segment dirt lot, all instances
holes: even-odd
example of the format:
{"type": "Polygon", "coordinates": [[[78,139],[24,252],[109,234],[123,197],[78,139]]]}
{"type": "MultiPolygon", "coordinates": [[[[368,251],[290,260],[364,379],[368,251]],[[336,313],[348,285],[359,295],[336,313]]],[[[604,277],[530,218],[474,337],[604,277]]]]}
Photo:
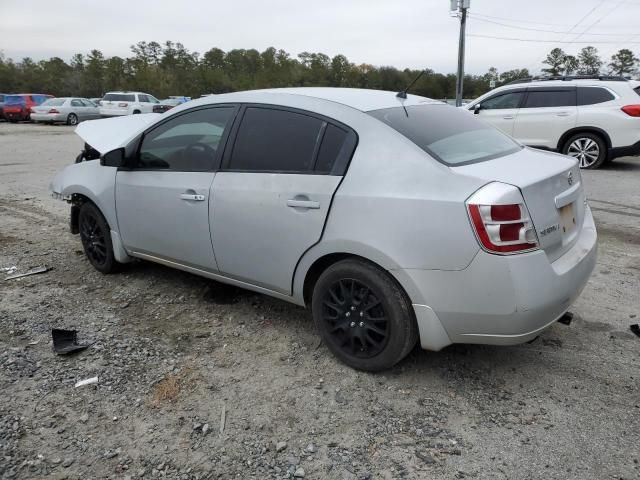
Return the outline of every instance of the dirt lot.
{"type": "Polygon", "coordinates": [[[0,272],[0,476],[4,478],[169,478],[174,479],[243,478],[384,479],[398,478],[555,479],[640,479],[640,339],[631,333],[628,325],[640,322],[640,159],[621,159],[605,170],[583,173],[599,229],[599,260],[594,276],[573,309],[576,315],[571,326],[555,325],[534,343],[515,347],[454,346],[437,353],[415,350],[404,362],[385,374],[361,374],[338,363],[318,341],[309,312],[301,308],[149,263],[136,263],[121,274],[105,276],[93,270],[82,253],[79,239],[68,231],[68,205],[48,197],[48,183],[53,174],[74,159],[82,144],[70,127],[0,124],[0,267],[17,266],[18,274],[40,264],[53,268],[47,273],[7,282],[0,272]],[[51,349],[50,328],[74,327],[82,340],[97,342],[90,349],[71,357],[56,356],[51,349]],[[98,375],[97,385],[74,388],[75,381],[98,375]]]}

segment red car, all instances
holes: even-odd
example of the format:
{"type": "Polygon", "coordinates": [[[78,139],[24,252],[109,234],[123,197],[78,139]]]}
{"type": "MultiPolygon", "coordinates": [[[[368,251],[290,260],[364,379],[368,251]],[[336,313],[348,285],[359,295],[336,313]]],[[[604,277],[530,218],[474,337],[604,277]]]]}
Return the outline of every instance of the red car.
{"type": "Polygon", "coordinates": [[[46,100],[54,96],[43,94],[28,94],[20,94],[6,95],[3,110],[4,117],[9,121],[13,123],[30,119],[31,108],[40,105],[46,100]]]}

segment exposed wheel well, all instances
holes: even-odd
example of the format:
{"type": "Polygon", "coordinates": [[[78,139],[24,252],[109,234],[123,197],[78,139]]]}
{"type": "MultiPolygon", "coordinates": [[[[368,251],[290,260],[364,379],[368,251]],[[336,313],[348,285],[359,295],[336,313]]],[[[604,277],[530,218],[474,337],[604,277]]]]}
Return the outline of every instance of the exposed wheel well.
{"type": "Polygon", "coordinates": [[[98,208],[89,198],[81,194],[73,194],[71,198],[71,206],[70,227],[72,234],[79,234],[79,215],[80,209],[83,204],[88,202],[93,204],[98,208]]]}
{"type": "Polygon", "coordinates": [[[582,133],[589,133],[597,135],[603,139],[607,148],[612,148],[611,140],[608,134],[603,130],[599,128],[595,127],[576,127],[564,133],[560,139],[558,143],[557,150],[561,153],[565,144],[569,138],[577,134],[582,133]]]}

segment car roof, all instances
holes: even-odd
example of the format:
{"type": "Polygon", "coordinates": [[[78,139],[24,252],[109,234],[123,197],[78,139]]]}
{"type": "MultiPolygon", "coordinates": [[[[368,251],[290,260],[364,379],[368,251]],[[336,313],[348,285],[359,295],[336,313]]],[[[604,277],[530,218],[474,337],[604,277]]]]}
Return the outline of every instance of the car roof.
{"type": "Polygon", "coordinates": [[[322,87],[299,87],[295,88],[282,88],[247,91],[206,97],[197,100],[198,104],[217,103],[224,101],[234,101],[234,97],[245,103],[250,96],[254,101],[258,102],[272,99],[274,95],[292,95],[308,97],[341,104],[364,112],[387,108],[427,104],[438,104],[442,102],[428,98],[410,94],[404,99],[397,97],[397,92],[366,89],[322,87]]]}

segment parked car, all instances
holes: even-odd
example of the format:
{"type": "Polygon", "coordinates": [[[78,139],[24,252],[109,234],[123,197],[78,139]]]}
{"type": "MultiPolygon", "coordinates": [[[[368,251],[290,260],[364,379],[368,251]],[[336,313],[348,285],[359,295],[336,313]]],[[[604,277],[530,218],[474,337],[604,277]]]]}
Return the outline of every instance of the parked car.
{"type": "Polygon", "coordinates": [[[145,259],[310,307],[319,332],[329,349],[346,364],[363,370],[380,370],[398,363],[419,341],[423,349],[438,350],[452,343],[511,345],[532,340],[566,313],[587,282],[596,262],[596,231],[576,160],[566,156],[527,148],[474,116],[443,103],[410,94],[405,100],[390,92],[352,89],[297,88],[232,93],[199,99],[177,107],[164,115],[144,115],[82,123],[75,132],[102,155],[100,160],[69,165],[51,181],[53,195],[71,202],[71,230],[79,235],[88,260],[99,272],[110,273],[133,258],[145,259]]]}
{"type": "Polygon", "coordinates": [[[7,94],[0,93],[0,119],[4,119],[3,109],[5,100],[5,97],[7,94]]]}
{"type": "Polygon", "coordinates": [[[160,101],[160,103],[153,106],[153,113],[163,113],[178,105],[185,103],[191,99],[188,97],[170,97],[160,101]]]}
{"type": "Polygon", "coordinates": [[[4,117],[9,121],[14,123],[20,121],[30,120],[30,117],[32,108],[41,104],[49,98],[54,98],[50,95],[42,94],[13,94],[11,95],[6,95],[3,110],[4,117]]]}
{"type": "Polygon", "coordinates": [[[47,100],[39,106],[32,108],[31,119],[36,122],[53,123],[65,123],[68,125],[77,125],[80,121],[101,118],[98,107],[88,99],[75,97],[60,97],[47,100]]]}
{"type": "Polygon", "coordinates": [[[502,86],[478,98],[465,107],[483,119],[526,145],[559,152],[579,159],[581,168],[597,169],[605,162],[621,156],[640,155],[640,100],[627,80],[622,77],[564,77],[560,79],[527,79],[502,86]]]}
{"type": "Polygon", "coordinates": [[[153,112],[153,106],[159,104],[159,100],[148,94],[140,92],[126,92],[110,92],[105,95],[100,102],[100,114],[104,117],[120,116],[127,115],[153,112]]]}

